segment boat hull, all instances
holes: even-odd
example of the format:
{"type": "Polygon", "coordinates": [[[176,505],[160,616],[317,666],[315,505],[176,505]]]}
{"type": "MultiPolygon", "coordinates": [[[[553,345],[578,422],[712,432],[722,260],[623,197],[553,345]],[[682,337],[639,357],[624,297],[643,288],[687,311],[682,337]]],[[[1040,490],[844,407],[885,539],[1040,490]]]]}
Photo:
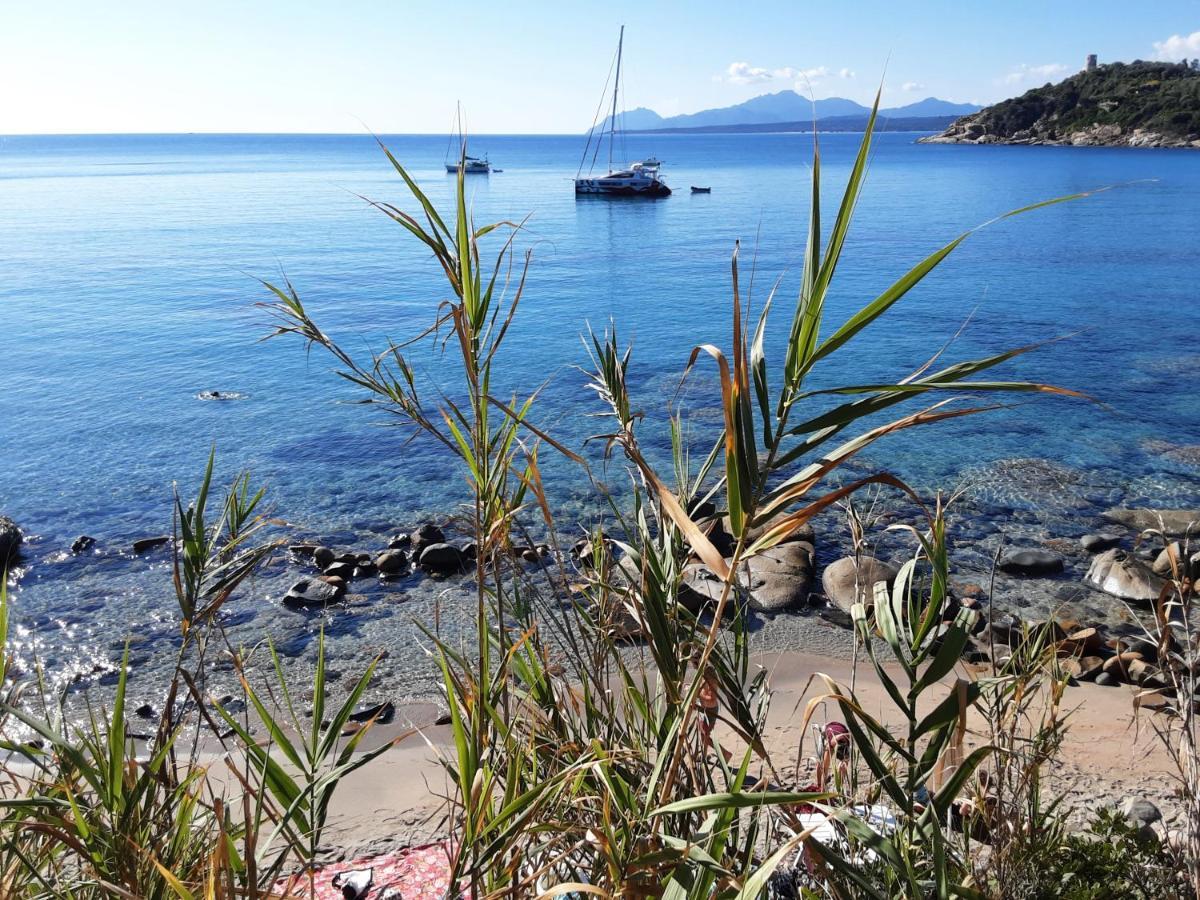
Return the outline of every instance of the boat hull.
{"type": "MultiPolygon", "coordinates": [[[[482,166],[476,167],[468,166],[463,168],[464,174],[480,174],[485,175],[490,173],[490,167],[486,166],[482,166]]],[[[445,166],[447,173],[457,174],[460,170],[459,165],[446,164],[445,166]]]]}
{"type": "Polygon", "coordinates": [[[580,196],[635,197],[657,198],[669,196],[672,190],[663,182],[649,179],[616,183],[603,178],[594,179],[583,178],[575,180],[575,195],[580,196]]]}

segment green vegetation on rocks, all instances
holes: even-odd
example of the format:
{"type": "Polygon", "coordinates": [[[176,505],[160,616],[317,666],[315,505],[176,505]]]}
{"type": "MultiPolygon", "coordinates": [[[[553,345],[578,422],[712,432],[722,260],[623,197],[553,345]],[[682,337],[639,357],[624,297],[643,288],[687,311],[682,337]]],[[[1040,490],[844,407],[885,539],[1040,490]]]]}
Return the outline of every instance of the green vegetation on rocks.
{"type": "Polygon", "coordinates": [[[1083,71],[1056,84],[1048,84],[956,120],[945,132],[922,140],[931,143],[989,143],[1200,147],[1200,69],[1191,64],[1137,61],[1102,65],[1091,71],[1083,71]]]}

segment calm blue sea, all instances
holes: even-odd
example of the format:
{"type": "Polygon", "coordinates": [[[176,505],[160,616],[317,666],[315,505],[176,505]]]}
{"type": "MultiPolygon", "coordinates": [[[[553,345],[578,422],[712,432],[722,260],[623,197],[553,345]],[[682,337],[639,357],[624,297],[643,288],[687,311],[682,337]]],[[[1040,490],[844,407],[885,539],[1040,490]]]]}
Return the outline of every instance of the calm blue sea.
{"type": "MultiPolygon", "coordinates": [[[[446,291],[427,252],[356,195],[412,206],[400,181],[369,136],[179,136],[0,137],[0,507],[32,535],[29,570],[16,594],[17,613],[44,652],[62,662],[86,643],[103,655],[128,624],[170,630],[163,565],[100,556],[55,562],[55,554],[84,532],[112,549],[169,528],[172,481],[193,485],[214,442],[223,478],[244,467],[269,486],[273,507],[302,534],[339,536],[344,543],[455,509],[463,484],[428,442],[411,443],[365,407],[339,404],[357,397],[320,355],[307,356],[296,341],[259,342],[268,328],[257,278],[289,279],[328,332],[364,352],[429,325],[446,291]],[[244,393],[239,402],[201,402],[196,393],[211,389],[244,393]]],[[[1194,503],[1200,499],[1193,447],[1200,443],[1196,318],[1200,308],[1200,155],[1181,151],[917,145],[910,134],[880,135],[828,309],[831,327],[952,236],[1015,207],[1058,195],[1110,186],[1106,193],[999,223],[978,234],[894,311],[819,374],[821,383],[866,382],[907,374],[970,321],[946,354],[952,360],[1066,336],[1005,368],[1006,376],[1050,381],[1093,393],[1104,405],[1060,399],[1021,400],[1013,410],[890,439],[870,456],[925,488],[952,487],[1014,457],[1046,459],[1087,483],[1086,504],[1072,506],[1081,531],[1109,503],[1194,503]]],[[[483,136],[470,145],[504,171],[469,181],[476,221],[530,217],[519,246],[533,253],[521,314],[506,350],[505,389],[526,391],[550,379],[535,419],[573,447],[604,426],[577,366],[588,363],[580,335],[614,321],[635,346],[635,394],[649,421],[662,417],[694,343],[728,344],[730,250],[740,238],[744,287],[754,269],[753,304],[782,276],[768,351],[778,360],[796,290],[807,220],[812,137],[801,135],[630,136],[628,156],[659,155],[676,194],[660,202],[577,202],[570,187],[583,147],[578,136],[483,136]],[[691,184],[711,186],[710,195],[690,195],[691,184]]],[[[384,138],[436,202],[446,204],[454,181],[443,172],[444,136],[384,138]]],[[[828,224],[860,137],[833,133],[821,138],[828,224]]],[[[700,433],[717,414],[711,373],[702,367],[687,400],[700,433]]],[[[412,356],[421,378],[445,381],[443,359],[429,348],[412,356]]],[[[277,601],[259,599],[245,618],[266,631],[274,627],[277,601]]],[[[565,508],[585,510],[590,500],[576,482],[553,485],[565,508]]],[[[1035,497],[1008,498],[1012,506],[1038,512],[1035,497]]]]}

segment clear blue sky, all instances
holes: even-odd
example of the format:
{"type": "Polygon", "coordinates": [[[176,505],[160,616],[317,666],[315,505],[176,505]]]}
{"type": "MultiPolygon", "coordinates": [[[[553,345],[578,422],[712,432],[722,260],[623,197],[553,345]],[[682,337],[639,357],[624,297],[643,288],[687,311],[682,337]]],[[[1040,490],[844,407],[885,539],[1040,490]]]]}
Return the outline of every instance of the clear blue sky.
{"type": "Polygon", "coordinates": [[[622,22],[626,25],[626,107],[648,106],[665,115],[725,105],[807,81],[816,97],[843,96],[867,102],[886,70],[885,105],[898,105],[931,95],[958,101],[992,102],[1078,69],[1089,51],[1106,60],[1200,55],[1200,3],[1175,1],[1057,0],[814,3],[804,2],[583,2],[528,0],[446,3],[362,0],[263,0],[190,2],[6,0],[0,19],[0,133],[248,131],[275,132],[359,132],[365,124],[377,132],[447,132],[457,98],[463,100],[471,132],[580,132],[590,124],[622,22]]]}

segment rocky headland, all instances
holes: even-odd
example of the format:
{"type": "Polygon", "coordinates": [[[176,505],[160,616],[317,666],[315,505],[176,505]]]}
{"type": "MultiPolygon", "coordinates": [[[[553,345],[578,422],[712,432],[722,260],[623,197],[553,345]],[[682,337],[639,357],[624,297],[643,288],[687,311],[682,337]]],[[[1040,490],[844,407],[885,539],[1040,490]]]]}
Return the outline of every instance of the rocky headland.
{"type": "Polygon", "coordinates": [[[1086,69],[1057,84],[1048,84],[955,120],[944,132],[919,139],[923,143],[945,143],[1188,148],[1200,150],[1200,68],[1193,63],[1135,62],[1127,64],[1118,62],[1086,69]]]}

